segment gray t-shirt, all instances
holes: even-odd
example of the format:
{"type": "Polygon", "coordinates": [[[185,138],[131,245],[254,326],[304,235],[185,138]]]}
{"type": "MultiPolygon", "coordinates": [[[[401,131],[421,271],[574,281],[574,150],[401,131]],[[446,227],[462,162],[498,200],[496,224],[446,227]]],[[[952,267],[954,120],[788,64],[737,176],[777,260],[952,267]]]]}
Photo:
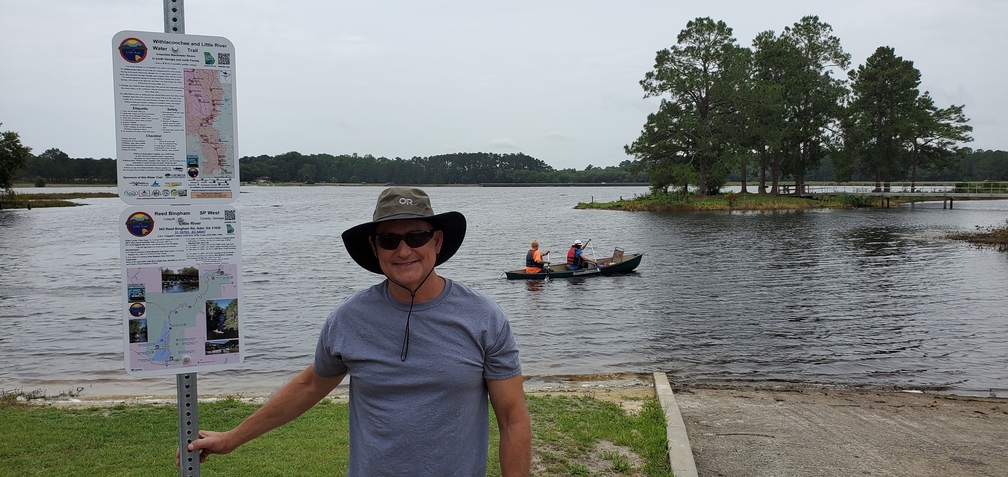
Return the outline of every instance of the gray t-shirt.
{"type": "Polygon", "coordinates": [[[400,359],[410,304],[397,302],[390,293],[387,280],[353,295],[338,305],[329,316],[321,332],[314,359],[314,371],[325,378],[349,373],[350,476],[392,475],[483,476],[486,471],[488,436],[488,395],[485,381],[510,378],[521,373],[518,351],[505,313],[492,299],[470,288],[447,279],[445,289],[433,300],[414,304],[410,318],[408,352],[405,362],[400,359]]]}

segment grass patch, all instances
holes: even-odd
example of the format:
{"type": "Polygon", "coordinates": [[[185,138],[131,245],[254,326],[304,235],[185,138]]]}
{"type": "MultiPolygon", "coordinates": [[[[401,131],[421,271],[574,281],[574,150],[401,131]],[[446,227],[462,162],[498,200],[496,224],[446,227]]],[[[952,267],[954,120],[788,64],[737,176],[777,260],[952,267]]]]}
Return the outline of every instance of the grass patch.
{"type": "Polygon", "coordinates": [[[71,199],[95,198],[116,198],[119,194],[106,192],[76,192],[74,193],[40,193],[24,194],[16,193],[8,195],[0,195],[0,206],[4,209],[22,208],[65,207],[79,206],[84,204],[72,202],[71,199]]]}
{"type": "MultiPolygon", "coordinates": [[[[174,466],[174,454],[178,439],[176,406],[138,404],[103,407],[63,408],[48,406],[20,406],[0,408],[0,435],[11,436],[0,444],[0,467],[5,475],[34,476],[51,475],[74,476],[178,476],[180,471],[174,466]]],[[[322,402],[293,422],[243,446],[229,456],[215,456],[201,466],[201,476],[309,476],[346,474],[348,457],[347,426],[347,405],[322,402]]],[[[233,400],[224,400],[200,405],[201,428],[222,429],[233,427],[260,406],[233,400]]]]}
{"type": "Polygon", "coordinates": [[[548,396],[529,397],[528,404],[532,417],[533,439],[533,475],[573,475],[596,476],[625,475],[672,476],[669,466],[664,413],[656,399],[645,400],[639,413],[627,414],[618,404],[590,397],[548,396]]]}
{"type": "MultiPolygon", "coordinates": [[[[0,470],[3,475],[36,476],[178,476],[180,471],[174,466],[174,454],[178,439],[176,406],[141,404],[74,408],[28,405],[14,393],[0,394],[0,435],[9,436],[0,443],[0,470]]],[[[628,415],[617,404],[588,397],[528,396],[533,432],[533,474],[541,476],[670,476],[663,411],[654,398],[644,402],[640,412],[628,415]]],[[[348,467],[348,404],[323,401],[294,421],[240,447],[229,456],[214,456],[200,467],[201,476],[296,476],[345,475],[348,467]]],[[[200,404],[200,427],[206,429],[229,429],[254,412],[260,406],[233,398],[200,404]]],[[[497,449],[499,438],[492,412],[487,476],[500,476],[497,449]]]]}

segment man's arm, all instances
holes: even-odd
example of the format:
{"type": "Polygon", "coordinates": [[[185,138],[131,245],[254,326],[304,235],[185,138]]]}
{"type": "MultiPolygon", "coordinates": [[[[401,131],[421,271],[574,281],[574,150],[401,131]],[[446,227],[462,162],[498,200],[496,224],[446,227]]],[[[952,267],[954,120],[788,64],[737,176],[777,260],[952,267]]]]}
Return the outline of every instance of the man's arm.
{"type": "Polygon", "coordinates": [[[539,253],[537,261],[536,262],[541,265],[545,266],[548,262],[546,260],[544,255],[540,254],[539,253]]]}
{"type": "MultiPolygon", "coordinates": [[[[332,391],[342,380],[345,375],[332,378],[321,377],[314,372],[313,367],[310,365],[284,386],[259,409],[233,429],[225,432],[199,431],[199,438],[190,443],[188,447],[190,451],[200,450],[200,462],[204,462],[210,454],[228,454],[241,445],[271,430],[295,419],[313,406],[332,391]]],[[[176,466],[180,465],[177,451],[176,466]]]]}
{"type": "Polygon", "coordinates": [[[526,405],[522,375],[518,375],[504,380],[486,380],[490,399],[498,424],[500,435],[499,457],[502,477],[508,477],[520,476],[526,477],[530,474],[531,452],[531,426],[529,414],[526,405]]]}

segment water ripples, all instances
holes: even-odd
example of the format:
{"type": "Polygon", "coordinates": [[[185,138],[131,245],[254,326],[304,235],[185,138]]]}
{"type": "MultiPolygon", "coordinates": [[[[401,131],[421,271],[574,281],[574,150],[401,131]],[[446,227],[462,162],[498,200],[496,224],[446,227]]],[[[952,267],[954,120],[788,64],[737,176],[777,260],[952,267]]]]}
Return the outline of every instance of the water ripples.
{"type": "MultiPolygon", "coordinates": [[[[469,230],[461,251],[438,272],[489,294],[508,314],[520,346],[525,375],[544,375],[665,371],[676,382],[810,383],[827,385],[940,389],[966,394],[1008,393],[1008,322],[1003,285],[1008,279],[1007,255],[968,247],[944,239],[944,231],[1003,224],[1004,203],[958,202],[954,211],[926,205],[897,209],[752,213],[638,213],[574,210],[576,202],[612,200],[644,192],[646,188],[429,188],[436,211],[459,210],[469,218],[469,230]],[[519,267],[533,237],[560,262],[573,238],[592,239],[588,251],[604,257],[615,247],[646,254],[636,274],[535,282],[502,280],[500,271],[519,267]]],[[[0,389],[47,387],[52,391],[79,386],[101,394],[172,394],[175,377],[134,379],[124,372],[117,223],[123,204],[117,199],[94,199],[85,208],[0,211],[0,352],[5,358],[0,389]]],[[[343,249],[340,232],[369,218],[379,187],[244,187],[237,205],[241,215],[245,363],[236,369],[200,375],[203,392],[271,392],[310,362],[321,321],[341,299],[381,279],[355,265],[343,249]]]]}

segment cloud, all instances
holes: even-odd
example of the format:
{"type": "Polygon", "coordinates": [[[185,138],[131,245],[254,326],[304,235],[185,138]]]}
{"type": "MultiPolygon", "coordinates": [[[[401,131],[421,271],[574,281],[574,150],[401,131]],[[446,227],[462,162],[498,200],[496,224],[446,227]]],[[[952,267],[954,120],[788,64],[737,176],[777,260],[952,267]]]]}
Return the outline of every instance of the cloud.
{"type": "Polygon", "coordinates": [[[515,141],[509,138],[504,137],[502,138],[497,138],[490,141],[489,146],[496,149],[500,149],[519,150],[518,146],[515,141]]]}
{"type": "MultiPolygon", "coordinates": [[[[275,154],[290,151],[408,157],[492,149],[529,154],[559,169],[614,165],[628,158],[621,149],[636,139],[649,114],[657,110],[660,98],[644,98],[639,82],[653,67],[656,51],[675,45],[677,33],[698,15],[726,21],[740,45],[748,47],[756,34],[769,29],[778,32],[810,13],[831,24],[856,68],[880,45],[892,46],[922,71],[922,88],[931,91],[939,107],[962,103],[974,127],[972,148],[1007,149],[1008,131],[1002,117],[1008,103],[1003,84],[1008,72],[1002,49],[1008,42],[1008,2],[997,0],[856,0],[812,3],[793,0],[757,3],[738,0],[703,2],[573,0],[497,2],[388,0],[381,2],[272,1],[258,0],[235,2],[191,0],[185,4],[187,34],[227,37],[235,46],[239,144],[242,155],[275,154]]],[[[11,65],[0,74],[0,117],[4,130],[16,130],[26,145],[39,152],[56,146],[72,157],[116,157],[110,39],[119,30],[163,31],[163,9],[160,2],[138,6],[123,0],[84,2],[66,0],[2,1],[0,64],[11,65]],[[129,17],[117,14],[129,7],[129,17]]]]}
{"type": "Polygon", "coordinates": [[[561,132],[557,131],[552,131],[547,133],[544,137],[545,140],[549,142],[565,142],[570,139],[567,135],[561,132]]]}

